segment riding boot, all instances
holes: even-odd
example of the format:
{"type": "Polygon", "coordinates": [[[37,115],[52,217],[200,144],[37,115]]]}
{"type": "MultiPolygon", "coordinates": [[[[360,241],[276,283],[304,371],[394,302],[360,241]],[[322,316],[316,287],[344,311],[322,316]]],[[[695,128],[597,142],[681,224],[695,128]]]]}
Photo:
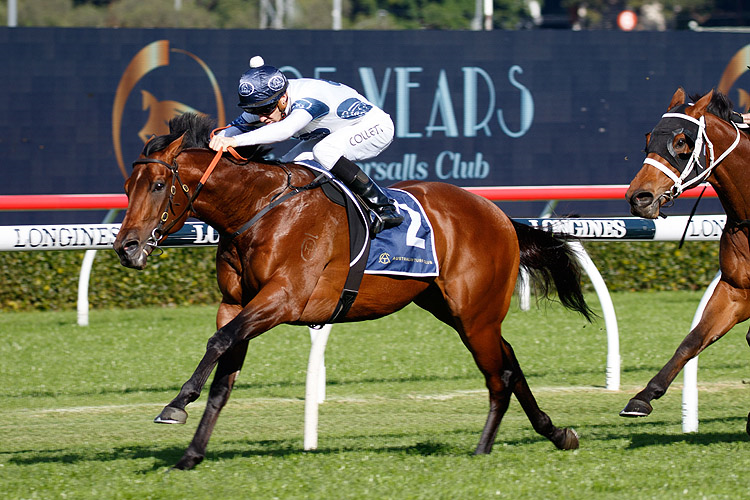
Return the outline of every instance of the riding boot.
{"type": "Polygon", "coordinates": [[[376,219],[372,224],[371,231],[374,235],[385,229],[397,226],[403,222],[404,218],[395,204],[395,200],[389,199],[379,186],[372,181],[355,163],[342,156],[331,169],[330,171],[364,201],[367,206],[374,212],[376,219]]]}

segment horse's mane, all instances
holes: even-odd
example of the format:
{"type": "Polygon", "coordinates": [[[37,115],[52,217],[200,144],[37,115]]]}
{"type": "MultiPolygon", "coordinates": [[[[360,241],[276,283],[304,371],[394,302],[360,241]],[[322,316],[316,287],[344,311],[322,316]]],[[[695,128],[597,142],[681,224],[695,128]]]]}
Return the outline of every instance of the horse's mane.
{"type": "MultiPolygon", "coordinates": [[[[169,120],[169,133],[164,135],[154,137],[146,143],[142,152],[143,156],[149,156],[153,153],[164,149],[177,139],[184,135],[182,149],[195,148],[209,148],[210,134],[216,127],[216,121],[207,115],[196,113],[185,113],[169,120]]],[[[247,146],[236,149],[239,154],[252,161],[262,161],[271,149],[261,146],[247,146]]]]}
{"type": "MultiPolygon", "coordinates": [[[[706,108],[706,112],[710,113],[726,121],[730,121],[734,106],[731,100],[726,95],[721,92],[714,90],[711,100],[706,108]]],[[[703,95],[691,95],[690,99],[695,102],[700,99],[703,95]]]]}

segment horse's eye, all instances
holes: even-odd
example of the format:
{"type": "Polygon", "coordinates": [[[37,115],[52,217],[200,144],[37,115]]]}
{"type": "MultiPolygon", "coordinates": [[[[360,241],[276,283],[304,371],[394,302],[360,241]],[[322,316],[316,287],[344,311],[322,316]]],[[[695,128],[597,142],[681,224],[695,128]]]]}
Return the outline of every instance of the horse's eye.
{"type": "Polygon", "coordinates": [[[164,182],[158,181],[154,183],[153,187],[153,191],[156,192],[162,191],[165,189],[166,185],[164,182]]]}
{"type": "Polygon", "coordinates": [[[683,147],[686,145],[686,141],[682,138],[681,138],[676,141],[676,146],[679,147],[683,147]]]}

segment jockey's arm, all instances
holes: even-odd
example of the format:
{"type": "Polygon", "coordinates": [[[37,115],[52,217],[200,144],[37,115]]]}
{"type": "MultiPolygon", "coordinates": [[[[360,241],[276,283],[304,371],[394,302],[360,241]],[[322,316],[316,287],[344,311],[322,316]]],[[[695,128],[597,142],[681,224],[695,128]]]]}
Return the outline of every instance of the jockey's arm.
{"type": "Polygon", "coordinates": [[[234,136],[237,146],[244,146],[264,144],[270,144],[283,141],[289,139],[312,121],[312,115],[308,112],[302,109],[294,109],[287,117],[280,121],[267,124],[257,129],[234,136]]]}
{"type": "Polygon", "coordinates": [[[246,112],[244,112],[234,120],[225,128],[216,133],[217,136],[232,137],[254,129],[261,126],[260,117],[257,115],[246,112]]]}
{"type": "Polygon", "coordinates": [[[233,126],[221,131],[211,140],[210,147],[215,150],[226,150],[227,147],[235,147],[255,145],[270,144],[283,141],[292,137],[299,131],[312,121],[312,116],[306,111],[302,109],[295,109],[288,116],[279,122],[269,123],[253,130],[247,131],[243,131],[238,126],[233,126]]]}

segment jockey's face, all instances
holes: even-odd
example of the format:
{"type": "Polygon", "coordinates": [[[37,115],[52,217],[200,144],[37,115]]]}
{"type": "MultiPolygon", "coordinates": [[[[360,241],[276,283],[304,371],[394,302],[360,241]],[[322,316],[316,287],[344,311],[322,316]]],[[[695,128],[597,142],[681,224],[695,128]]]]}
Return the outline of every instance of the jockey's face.
{"type": "Polygon", "coordinates": [[[269,111],[264,110],[258,113],[262,123],[266,124],[280,121],[286,117],[285,109],[288,102],[288,98],[286,92],[269,111]]]}
{"type": "Polygon", "coordinates": [[[260,114],[259,117],[260,121],[265,124],[270,123],[277,122],[283,119],[284,116],[282,112],[280,104],[277,103],[277,105],[273,107],[271,111],[264,114],[260,114]]]}

